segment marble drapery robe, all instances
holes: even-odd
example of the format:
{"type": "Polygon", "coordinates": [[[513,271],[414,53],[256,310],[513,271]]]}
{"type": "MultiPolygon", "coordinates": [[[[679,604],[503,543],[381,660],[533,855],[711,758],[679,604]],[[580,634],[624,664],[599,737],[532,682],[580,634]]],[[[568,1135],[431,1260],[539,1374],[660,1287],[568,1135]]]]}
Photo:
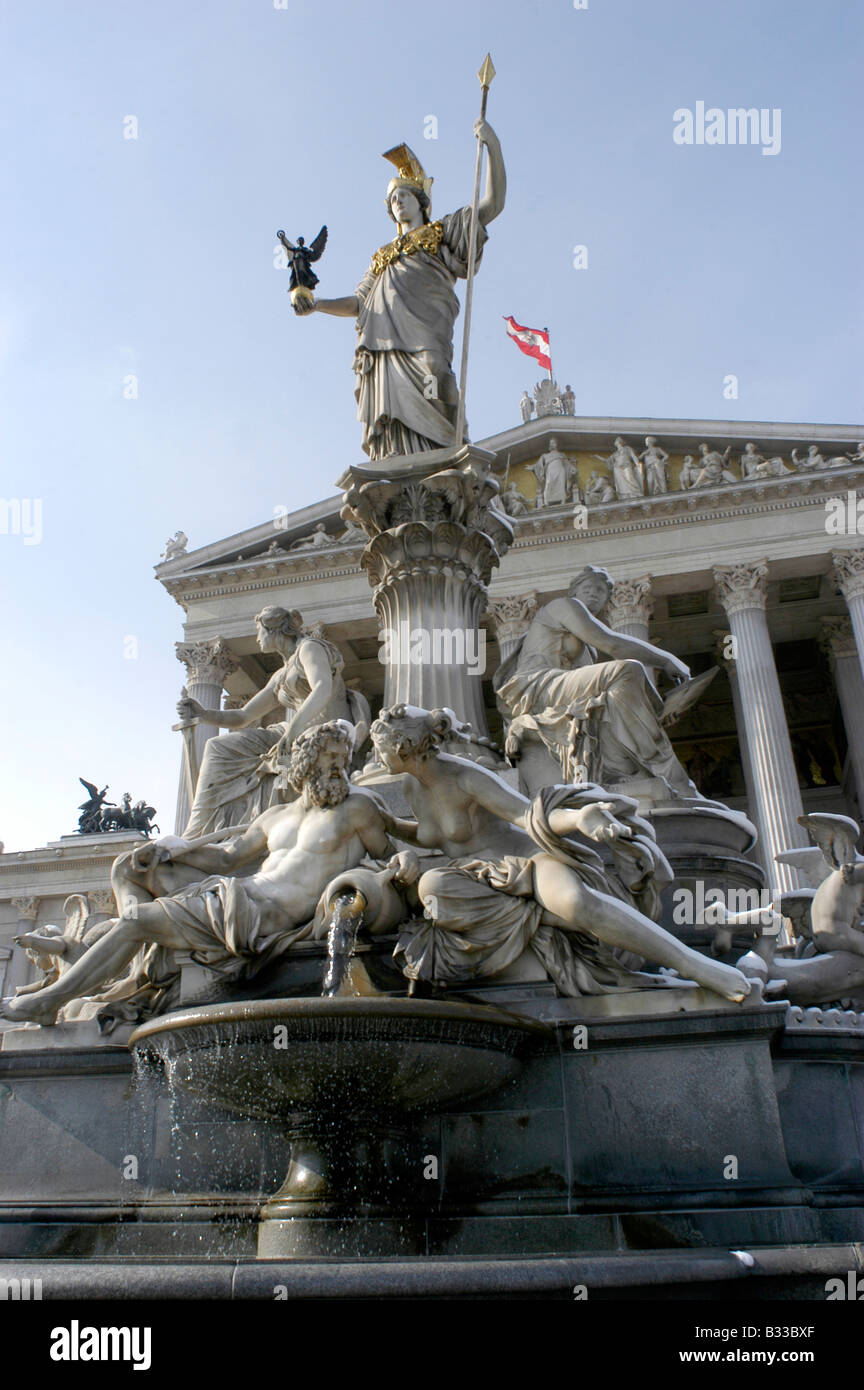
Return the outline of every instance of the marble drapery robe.
{"type": "MultiPolygon", "coordinates": [[[[360,306],[357,322],[357,350],[354,364],[359,418],[363,426],[363,450],[374,460],[453,445],[459,390],[452,370],[453,330],[460,307],[453,288],[456,279],[467,276],[471,210],[466,207],[395,240],[378,252],[356,291],[360,306]]],[[[488,236],[479,222],[477,226],[477,264],[488,236]]]]}

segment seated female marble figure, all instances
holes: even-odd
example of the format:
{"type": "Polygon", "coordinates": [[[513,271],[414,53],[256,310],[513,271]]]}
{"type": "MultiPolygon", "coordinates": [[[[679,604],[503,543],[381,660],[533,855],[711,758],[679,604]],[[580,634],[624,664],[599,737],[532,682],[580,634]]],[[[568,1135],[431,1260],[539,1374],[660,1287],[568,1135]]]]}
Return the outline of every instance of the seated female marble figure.
{"type": "Polygon", "coordinates": [[[688,668],[674,656],[640,639],[614,631],[600,619],[613,587],[607,571],[587,565],[572,581],[568,597],[553,600],[538,611],[518,647],[500,667],[493,680],[500,710],[509,724],[506,753],[514,760],[519,759],[520,781],[528,794],[535,794],[542,786],[560,781],[595,782],[607,788],[634,778],[654,778],[663,798],[699,798],[699,793],[676,757],[661,723],[663,704],[646,668],[657,668],[679,683],[689,677],[688,668]]]}
{"type": "MultiPolygon", "coordinates": [[[[441,751],[442,742],[459,734],[458,722],[450,711],[427,711],[403,705],[382,712],[371,731],[377,755],[389,772],[397,774],[415,820],[384,815],[389,834],[417,847],[440,850],[446,859],[422,873],[414,855],[413,875],[429,922],[404,933],[398,945],[408,978],[453,981],[497,974],[529,949],[537,956],[562,993],[572,996],[669,983],[662,977],[639,974],[622,963],[618,950],[672,969],[728,999],[740,1002],[751,988],[742,972],[691,950],[651,919],[659,914],[660,892],[673,876],[649,824],[638,816],[636,802],[595,785],[545,787],[532,803],[490,771],[470,761],[441,751]],[[608,845],[614,866],[607,865],[593,845],[608,845]]],[[[409,863],[414,851],[405,851],[400,873],[403,882],[410,881],[409,863]]]]}
{"type": "Polygon", "coordinates": [[[301,613],[273,606],[263,609],[255,618],[259,648],[263,652],[277,651],[283,662],[264,687],[239,710],[208,709],[187,696],[176,706],[181,720],[196,719],[233,731],[226,736],[211,739],[206,743],[190,817],[182,835],[191,839],[225,827],[248,823],[272,804],[293,797],[283,769],[292,745],[305,730],[338,718],[356,726],[355,752],[366,742],[371,712],[363,694],[346,689],[342,675],[343,659],[337,648],[324,638],[304,631],[301,613]],[[286,712],[282,719],[263,728],[257,726],[272,711],[286,712]]]}

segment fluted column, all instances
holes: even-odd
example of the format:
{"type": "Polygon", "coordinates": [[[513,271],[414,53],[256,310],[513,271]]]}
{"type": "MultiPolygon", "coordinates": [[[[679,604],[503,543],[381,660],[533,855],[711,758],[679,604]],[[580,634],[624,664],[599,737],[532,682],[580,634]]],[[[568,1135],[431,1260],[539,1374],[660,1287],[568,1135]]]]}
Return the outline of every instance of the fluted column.
{"type": "MultiPolygon", "coordinates": [[[[30,960],[23,947],[16,944],[12,948],[11,959],[6,972],[5,988],[7,995],[14,995],[17,988],[28,983],[33,972],[30,960]]],[[[16,911],[18,919],[18,930],[16,934],[23,934],[34,930],[37,922],[41,901],[39,897],[19,897],[11,899],[11,904],[16,911]]]]}
{"type": "Polygon", "coordinates": [[[822,621],[821,643],[831,663],[841,708],[847,739],[859,814],[864,814],[864,685],[859,658],[860,650],[856,642],[851,621],[845,618],[828,617],[822,621]]]}
{"type": "Polygon", "coordinates": [[[489,601],[488,611],[494,622],[501,663],[510,656],[527,630],[538,608],[537,594],[533,591],[524,595],[511,595],[489,601]]]}
{"type": "MultiPolygon", "coordinates": [[[[189,695],[207,709],[220,710],[225,678],[239,665],[221,638],[206,641],[176,644],[176,658],[186,666],[187,675],[185,684],[189,695]]],[[[176,815],[176,831],[180,835],[187,822],[191,808],[187,782],[184,750],[182,757],[176,815]]],[[[199,767],[206,742],[220,731],[215,726],[200,722],[194,729],[194,738],[199,767]]]]}
{"type": "Polygon", "coordinates": [[[846,601],[851,622],[861,670],[864,676],[864,548],[849,551],[832,551],[835,582],[837,587],[846,601]]]}
{"type": "Polygon", "coordinates": [[[779,852],[808,845],[808,837],[797,821],[804,812],[766,616],[766,591],[767,561],[714,568],[714,577],[721,602],[727,614],[734,643],[742,712],[750,755],[766,864],[770,865],[770,885],[789,891],[799,887],[798,873],[789,866],[776,864],[775,857],[779,852]]]}
{"type": "Polygon", "coordinates": [[[736,731],[741,753],[741,759],[749,817],[756,826],[759,837],[754,852],[766,873],[766,882],[773,883],[773,865],[765,861],[766,838],[759,821],[759,800],[757,795],[746,723],[744,716],[736,662],[728,652],[730,633],[724,629],[714,631],[718,664],[726,670],[730,687],[736,731]]]}

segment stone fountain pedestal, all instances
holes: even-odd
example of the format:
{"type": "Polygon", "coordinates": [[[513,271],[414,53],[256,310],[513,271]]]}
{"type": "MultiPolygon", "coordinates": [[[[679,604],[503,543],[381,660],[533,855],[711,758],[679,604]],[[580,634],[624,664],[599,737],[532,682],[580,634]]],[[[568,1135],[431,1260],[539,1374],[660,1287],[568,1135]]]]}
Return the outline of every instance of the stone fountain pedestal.
{"type": "Polygon", "coordinates": [[[549,1046],[552,1032],[540,1022],[504,1012],[489,1004],[373,996],[272,1000],[205,1006],[168,1015],[139,1027],[130,1042],[141,1060],[162,1067],[172,1090],[203,1099],[248,1118],[265,1120],[283,1133],[291,1157],[284,1183],[260,1206],[257,1249],[259,1258],[282,1258],[424,1254],[426,1247],[423,1189],[424,1158],[410,1121],[497,1091],[519,1073],[525,1056],[549,1046]]]}

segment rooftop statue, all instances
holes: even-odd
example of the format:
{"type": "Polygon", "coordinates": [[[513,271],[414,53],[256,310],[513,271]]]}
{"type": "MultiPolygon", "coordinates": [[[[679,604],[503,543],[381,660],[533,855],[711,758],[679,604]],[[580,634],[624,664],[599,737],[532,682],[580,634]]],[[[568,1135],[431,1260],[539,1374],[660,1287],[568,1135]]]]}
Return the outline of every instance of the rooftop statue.
{"type": "MultiPolygon", "coordinates": [[[[681,479],[683,485],[695,488],[718,486],[724,483],[732,483],[740,481],[727,466],[731,453],[731,445],[721,454],[716,450],[711,450],[706,443],[701,443],[699,447],[700,459],[687,470],[688,476],[692,481],[685,483],[684,476],[688,460],[685,458],[681,479]]],[[[751,459],[758,460],[749,465],[745,465],[745,456],[742,456],[742,468],[749,466],[756,467],[765,462],[760,455],[753,455],[751,459]]]]}
{"type": "Polygon", "coordinates": [[[645,440],[646,448],[639,456],[643,466],[646,491],[647,495],[652,496],[660,495],[668,490],[668,483],[667,466],[670,455],[658,445],[655,437],[649,435],[645,440]]]}
{"type": "Polygon", "coordinates": [[[540,457],[536,463],[527,465],[527,470],[535,475],[537,486],[535,507],[548,507],[564,505],[568,500],[580,501],[577,478],[578,474],[575,464],[558,449],[556,437],[550,437],[548,450],[540,457]]]}
{"type": "MultiPolygon", "coordinates": [[[[454,324],[460,307],[453,289],[456,279],[468,276],[471,208],[466,206],[433,222],[431,217],[430,180],[413,151],[403,144],[384,155],[398,170],[386,189],[386,210],[399,229],[395,239],[378,249],[354,294],[332,299],[296,298],[295,309],[300,316],[315,312],[356,319],[357,347],[354,365],[359,418],[363,427],[363,448],[371,460],[418,453],[463,442],[454,438],[459,404],[457,383],[452,369],[454,324]]],[[[475,134],[487,150],[488,162],[485,192],[477,207],[477,259],[487,238],[486,227],[504,208],[506,179],[499,141],[491,127],[482,117],[475,125],[475,134]]]]}
{"type": "Polygon", "coordinates": [[[510,482],[493,501],[492,506],[497,500],[507,515],[514,518],[520,518],[528,515],[529,507],[526,499],[514,482],[510,482]]]}
{"type": "Polygon", "coordinates": [[[166,542],[160,559],[166,562],[185,554],[188,543],[188,538],[182,530],[178,530],[173,537],[169,538],[166,542]]]}
{"type": "Polygon", "coordinates": [[[89,798],[77,808],[83,813],[79,816],[78,834],[96,834],[122,830],[137,830],[149,836],[152,830],[160,828],[152,825],[156,814],[155,808],[140,800],[133,805],[131,796],[128,792],[123,795],[122,804],[118,806],[106,800],[107,785],[99,791],[96,786],[79,777],[79,781],[88,790],[89,798]]]}
{"type": "Polygon", "coordinates": [[[585,502],[589,505],[600,505],[616,501],[616,494],[611,482],[608,478],[600,474],[598,470],[591,470],[585,489],[585,502]]]}
{"type": "Polygon", "coordinates": [[[88,792],[88,799],[77,808],[82,812],[78,824],[78,832],[82,834],[91,834],[100,833],[101,827],[102,809],[106,801],[107,785],[100,790],[94,785],[79,776],[79,780],[88,792]]]}
{"type": "Polygon", "coordinates": [[[557,383],[548,378],[543,380],[534,387],[534,394],[536,406],[537,419],[552,415],[559,415],[563,413],[563,409],[557,383]]]}
{"type": "Polygon", "coordinates": [[[342,676],[343,659],[335,645],[304,628],[301,613],[272,605],[255,616],[259,650],[278,653],[283,662],[265,686],[239,710],[208,709],[187,696],[177,704],[181,721],[197,720],[233,731],[226,737],[212,738],[206,743],[192,808],[184,834],[189,838],[247,822],[278,800],[286,789],[283,764],[295,739],[315,725],[340,718],[358,726],[357,750],[366,739],[370,720],[369,705],[359,692],[347,691],[342,676]],[[262,729],[259,721],[275,711],[285,711],[285,718],[262,729]]]}
{"type": "Polygon", "coordinates": [[[611,475],[617,498],[621,500],[642,497],[645,493],[645,479],[642,462],[633,449],[619,436],[614,442],[613,453],[607,458],[597,455],[593,456],[604,463],[611,475]]]}

